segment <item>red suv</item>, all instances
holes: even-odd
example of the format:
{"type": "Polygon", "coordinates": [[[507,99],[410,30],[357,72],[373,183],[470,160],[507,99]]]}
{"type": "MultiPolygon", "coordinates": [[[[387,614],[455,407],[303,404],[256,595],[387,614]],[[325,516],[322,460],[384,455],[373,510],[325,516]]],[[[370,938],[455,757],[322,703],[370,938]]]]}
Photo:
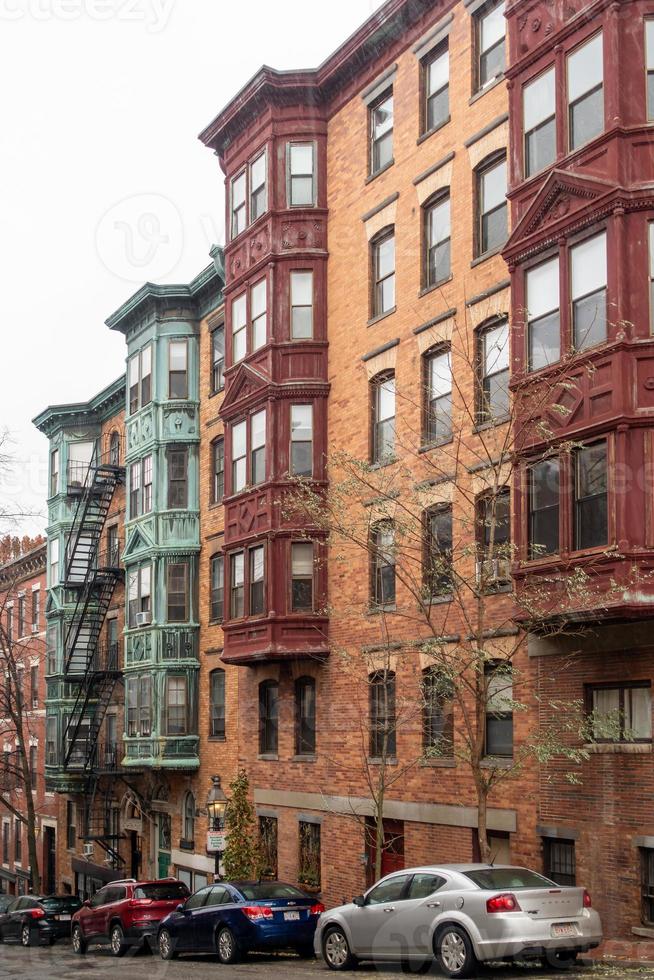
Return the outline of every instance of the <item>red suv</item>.
{"type": "Polygon", "coordinates": [[[185,884],[173,878],[151,881],[139,881],[129,879],[111,882],[98,891],[91,899],[84,902],[82,908],[73,916],[71,932],[73,951],[78,954],[85,954],[88,945],[109,942],[113,956],[122,956],[129,946],[153,944],[160,921],[189,897],[190,892],[185,884]]]}

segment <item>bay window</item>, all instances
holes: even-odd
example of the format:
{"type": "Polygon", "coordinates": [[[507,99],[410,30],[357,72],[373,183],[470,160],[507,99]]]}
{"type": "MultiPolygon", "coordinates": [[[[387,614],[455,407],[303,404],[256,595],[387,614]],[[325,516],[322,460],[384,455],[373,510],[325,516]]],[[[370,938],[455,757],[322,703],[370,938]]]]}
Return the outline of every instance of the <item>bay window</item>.
{"type": "Polygon", "coordinates": [[[256,351],[265,345],[267,337],[267,285],[265,277],[250,288],[250,294],[251,344],[251,350],[256,351]]]}
{"type": "Polygon", "coordinates": [[[528,367],[530,371],[535,371],[554,363],[560,359],[559,261],[559,257],[555,257],[529,269],[526,274],[527,336],[528,358],[528,367]]]}
{"type": "Polygon", "coordinates": [[[168,509],[186,509],[188,505],[188,448],[183,448],[169,449],[167,454],[168,470],[168,509]]]}
{"type": "Polygon", "coordinates": [[[530,560],[559,552],[559,460],[555,458],[541,460],[528,468],[528,553],[530,560]]]}
{"type": "Polygon", "coordinates": [[[185,340],[171,340],[168,345],[169,353],[169,387],[168,398],[173,399],[188,399],[188,346],[185,340]]]}
{"type": "Polygon", "coordinates": [[[244,552],[231,553],[230,560],[230,618],[234,619],[243,617],[244,613],[244,583],[245,579],[244,556],[244,552]]]}
{"type": "Polygon", "coordinates": [[[231,180],[231,238],[234,239],[246,228],[247,224],[246,193],[246,172],[244,171],[231,180]]]}
{"type": "Polygon", "coordinates": [[[313,476],[313,410],[312,405],[291,405],[290,412],[291,444],[290,449],[290,471],[292,475],[309,477],[313,476]]]}
{"type": "Polygon", "coordinates": [[[606,233],[604,232],[575,245],[570,251],[570,273],[571,285],[573,346],[577,351],[603,343],[607,337],[607,266],[606,233]]]}
{"type": "Polygon", "coordinates": [[[249,484],[254,485],[262,483],[266,477],[266,410],[264,409],[250,416],[250,475],[249,484]]]}
{"type": "Polygon", "coordinates": [[[129,500],[130,520],[151,511],[152,507],[152,455],[148,456],[129,465],[129,500]]]}
{"type": "Polygon", "coordinates": [[[59,584],[59,538],[52,538],[49,542],[49,585],[51,589],[59,584]]]}
{"type": "Polygon", "coordinates": [[[248,614],[251,616],[263,614],[265,607],[264,546],[257,546],[249,549],[249,607],[248,614]]]}
{"type": "Polygon", "coordinates": [[[151,730],[152,692],[150,674],[140,676],[128,676],[127,681],[127,736],[150,736],[151,730]]]}
{"type": "Polygon", "coordinates": [[[574,550],[583,550],[608,544],[608,506],[607,445],[605,441],[600,441],[575,450],[573,458],[574,463],[574,550]]]}
{"type": "Polygon", "coordinates": [[[314,566],[314,547],[312,542],[291,542],[291,612],[312,612],[314,600],[313,594],[314,566]]]}
{"type": "Polygon", "coordinates": [[[654,119],[654,19],[645,19],[645,43],[646,65],[647,105],[647,118],[650,120],[654,119]]]}
{"type": "Polygon", "coordinates": [[[172,563],[167,566],[167,622],[186,622],[189,618],[189,568],[188,563],[172,563]]]}
{"type": "Polygon", "coordinates": [[[291,320],[291,339],[310,339],[313,335],[313,271],[306,271],[292,270],[290,274],[291,320]]]}
{"type": "Polygon", "coordinates": [[[137,627],[137,614],[145,614],[149,618],[151,611],[151,565],[147,564],[131,569],[128,573],[128,622],[129,628],[137,627]]]}
{"type": "Polygon", "coordinates": [[[312,207],[315,202],[315,156],[313,143],[291,143],[288,147],[288,195],[290,207],[312,207]]]}
{"type": "Polygon", "coordinates": [[[141,408],[150,403],[152,395],[152,348],[150,344],[128,359],[128,385],[129,415],[133,414],[141,408]]]}
{"type": "Polygon", "coordinates": [[[59,493],[59,450],[56,449],[51,452],[50,459],[50,488],[49,486],[50,496],[52,497],[59,493]]]}
{"type": "Polygon", "coordinates": [[[242,294],[233,300],[231,305],[232,335],[232,363],[234,364],[241,360],[245,357],[247,349],[247,324],[246,295],[242,294]]]}
{"type": "Polygon", "coordinates": [[[266,152],[264,151],[249,165],[250,187],[250,222],[253,222],[267,210],[267,198],[266,179],[267,161],[266,152]]]}
{"type": "Polygon", "coordinates": [[[232,493],[236,493],[242,490],[246,486],[247,476],[247,428],[245,420],[232,425],[232,485],[231,489],[232,493]]]}
{"type": "Polygon", "coordinates": [[[603,36],[601,32],[568,55],[567,60],[568,135],[569,150],[574,150],[604,131],[603,55],[603,36]]]}
{"type": "Polygon", "coordinates": [[[186,735],[188,728],[188,685],[186,676],[168,676],[166,686],[166,734],[170,736],[177,736],[186,735]]]}
{"type": "Polygon", "coordinates": [[[555,96],[555,68],[553,67],[523,87],[524,165],[525,178],[539,172],[550,165],[556,159],[556,119],[555,96]]]}

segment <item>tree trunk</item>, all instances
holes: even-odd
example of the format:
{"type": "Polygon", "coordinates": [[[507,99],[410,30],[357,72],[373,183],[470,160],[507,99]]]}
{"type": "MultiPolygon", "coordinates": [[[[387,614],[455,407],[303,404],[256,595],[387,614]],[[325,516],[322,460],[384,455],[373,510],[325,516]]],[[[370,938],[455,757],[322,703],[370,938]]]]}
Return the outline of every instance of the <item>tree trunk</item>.
{"type": "Polygon", "coordinates": [[[478,839],[480,855],[480,860],[487,864],[490,860],[490,848],[488,843],[487,826],[487,794],[485,788],[480,784],[477,785],[478,807],[478,839]]]}
{"type": "Polygon", "coordinates": [[[21,765],[23,789],[26,801],[26,820],[28,844],[28,853],[31,872],[31,886],[33,894],[39,894],[41,890],[41,880],[38,857],[36,835],[36,817],[32,792],[32,779],[23,734],[21,730],[18,734],[19,750],[21,757],[21,765]]]}

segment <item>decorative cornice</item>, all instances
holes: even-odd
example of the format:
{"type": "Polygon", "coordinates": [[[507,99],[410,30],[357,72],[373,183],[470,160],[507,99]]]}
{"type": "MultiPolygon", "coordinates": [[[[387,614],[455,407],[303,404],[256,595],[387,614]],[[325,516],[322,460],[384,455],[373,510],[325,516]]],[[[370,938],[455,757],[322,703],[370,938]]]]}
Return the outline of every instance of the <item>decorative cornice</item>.
{"type": "Polygon", "coordinates": [[[40,545],[25,554],[11,560],[0,566],[0,591],[4,585],[8,587],[15,585],[19,582],[45,572],[46,568],[46,542],[40,545]]]}
{"type": "Polygon", "coordinates": [[[49,437],[58,429],[64,426],[87,425],[96,424],[116,413],[124,405],[126,381],[126,376],[122,375],[87,402],[65,404],[49,406],[32,420],[37,429],[49,437]]]}

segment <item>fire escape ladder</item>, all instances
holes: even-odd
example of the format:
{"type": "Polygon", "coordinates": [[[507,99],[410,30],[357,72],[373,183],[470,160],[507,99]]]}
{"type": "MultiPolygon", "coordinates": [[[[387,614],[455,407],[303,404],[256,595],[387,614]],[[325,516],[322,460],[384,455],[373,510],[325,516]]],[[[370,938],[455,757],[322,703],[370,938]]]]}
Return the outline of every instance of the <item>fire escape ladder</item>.
{"type": "Polygon", "coordinates": [[[119,854],[119,847],[120,833],[113,834],[111,817],[112,781],[107,781],[103,793],[99,792],[99,775],[96,771],[89,775],[85,795],[87,802],[85,832],[83,836],[83,841],[97,843],[106,854],[112,867],[118,869],[126,864],[125,859],[119,854]]]}
{"type": "Polygon", "coordinates": [[[96,645],[91,668],[79,684],[76,698],[66,726],[64,738],[66,768],[89,773],[99,770],[115,769],[118,764],[116,752],[112,750],[112,765],[108,767],[106,755],[109,750],[98,745],[98,738],[105,715],[121,673],[119,666],[117,645],[99,647],[96,645]]]}

